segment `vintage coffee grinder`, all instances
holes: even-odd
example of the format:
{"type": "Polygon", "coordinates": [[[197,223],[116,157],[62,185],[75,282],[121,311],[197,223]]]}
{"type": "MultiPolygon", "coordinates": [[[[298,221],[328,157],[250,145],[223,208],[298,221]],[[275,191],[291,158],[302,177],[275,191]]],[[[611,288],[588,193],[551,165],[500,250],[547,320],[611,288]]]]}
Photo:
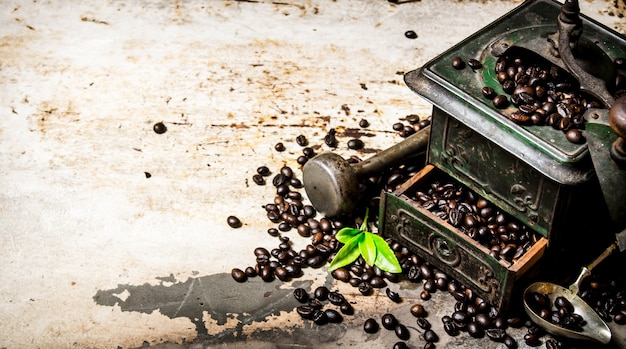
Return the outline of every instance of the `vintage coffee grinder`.
{"type": "MultiPolygon", "coordinates": [[[[507,307],[514,284],[539,262],[543,271],[565,276],[575,274],[579,266],[618,237],[622,250],[626,245],[623,231],[626,225],[626,150],[624,139],[626,128],[626,99],[617,97],[625,94],[626,40],[617,33],[580,14],[578,1],[567,1],[562,5],[553,1],[528,1],[434,59],[421,68],[406,74],[405,81],[412,90],[433,104],[432,122],[425,169],[393,193],[387,193],[382,197],[379,227],[384,235],[395,238],[499,307],[507,307]],[[487,246],[469,237],[467,226],[455,226],[448,214],[455,213],[448,206],[436,212],[426,192],[443,181],[450,181],[465,187],[530,230],[535,235],[523,251],[517,249],[516,258],[500,258],[487,246]],[[427,205],[419,200],[426,195],[427,205]],[[572,106],[576,99],[582,106],[572,106]]],[[[508,247],[507,231],[487,222],[491,236],[502,233],[505,239],[496,250],[508,247]]]]}
{"type": "Polygon", "coordinates": [[[318,210],[332,216],[350,212],[357,203],[359,178],[389,167],[427,147],[427,164],[423,170],[394,191],[381,194],[378,229],[384,236],[394,238],[501,309],[506,308],[515,285],[540,263],[542,272],[552,272],[556,275],[575,275],[579,266],[618,237],[622,250],[626,244],[626,207],[626,145],[626,98],[616,99],[625,90],[626,40],[617,33],[580,14],[578,1],[566,1],[563,5],[549,0],[528,1],[443,53],[422,67],[406,74],[405,81],[412,90],[433,104],[431,126],[362,163],[351,165],[334,153],[320,154],[303,167],[303,180],[308,197],[318,210]],[[470,197],[475,203],[461,202],[455,195],[470,197]],[[483,228],[471,226],[481,221],[483,228]],[[490,216],[482,211],[499,212],[490,216]]]}

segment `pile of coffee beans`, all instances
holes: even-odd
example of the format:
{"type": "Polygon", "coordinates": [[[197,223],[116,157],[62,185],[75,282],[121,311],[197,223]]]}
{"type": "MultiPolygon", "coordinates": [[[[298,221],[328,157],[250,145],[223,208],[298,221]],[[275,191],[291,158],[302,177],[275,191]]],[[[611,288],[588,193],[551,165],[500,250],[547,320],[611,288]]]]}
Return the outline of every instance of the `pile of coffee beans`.
{"type": "Polygon", "coordinates": [[[573,331],[582,331],[586,322],[580,314],[574,312],[574,308],[571,302],[566,298],[562,296],[557,296],[553,303],[548,296],[542,293],[536,292],[530,292],[526,297],[526,301],[530,308],[541,318],[551,323],[573,331]]]}
{"type": "MultiPolygon", "coordinates": [[[[484,86],[481,90],[481,94],[491,102],[496,109],[507,109],[511,104],[517,108],[512,111],[503,111],[510,120],[520,125],[546,125],[563,132],[567,140],[573,143],[580,144],[586,141],[581,130],[584,130],[584,112],[590,108],[600,108],[604,107],[601,103],[592,97],[580,91],[580,85],[571,75],[561,68],[550,63],[541,57],[523,50],[514,48],[507,51],[505,55],[499,57],[494,68],[495,77],[505,94],[499,94],[490,86],[484,86]]],[[[616,76],[614,86],[608,86],[617,98],[626,93],[626,78],[619,72],[616,76]]],[[[460,70],[465,68],[465,63],[461,57],[455,56],[450,63],[455,69],[460,70]]],[[[474,70],[482,68],[482,64],[474,59],[469,59],[468,63],[474,70]]],[[[616,58],[614,64],[616,69],[624,69],[624,58],[616,58]]]]}
{"type": "MultiPolygon", "coordinates": [[[[270,182],[275,189],[274,201],[261,205],[268,219],[274,226],[267,230],[267,234],[278,238],[278,246],[274,248],[257,247],[254,251],[255,264],[242,268],[233,268],[231,275],[236,282],[244,282],[253,276],[268,282],[276,280],[287,281],[304,276],[305,268],[320,268],[330,262],[341,246],[335,238],[337,231],[346,226],[358,227],[361,218],[341,218],[320,217],[313,206],[306,204],[300,192],[302,184],[292,167],[283,166],[272,172],[266,165],[260,165],[253,176],[254,184],[263,185],[270,182]],[[300,237],[310,239],[310,243],[300,250],[293,250],[291,239],[284,234],[294,230],[300,237]]],[[[523,312],[509,310],[509,314],[500,313],[485,300],[424,260],[397,241],[387,240],[402,268],[402,274],[387,273],[376,266],[370,266],[360,257],[350,265],[335,270],[330,274],[338,281],[348,283],[365,296],[384,293],[391,302],[402,302],[405,298],[387,286],[402,280],[422,285],[418,300],[426,303],[435,292],[446,292],[456,300],[454,309],[440,319],[446,335],[457,336],[465,334],[474,338],[486,338],[503,344],[508,348],[517,348],[517,342],[506,332],[510,328],[528,328],[523,340],[529,345],[537,346],[546,332],[529,320],[523,312]]],[[[515,241],[520,247],[536,239],[516,222],[504,216],[494,207],[466,189],[438,181],[414,196],[416,201],[427,196],[447,215],[444,219],[462,222],[471,215],[475,221],[480,222],[505,240],[505,244],[492,250],[501,258],[515,258],[518,248],[507,247],[515,241]],[[459,192],[460,197],[444,199],[448,191],[459,192]]],[[[295,288],[293,297],[300,303],[296,310],[301,317],[318,325],[337,323],[354,314],[353,304],[337,291],[320,286],[310,294],[303,288],[295,288]]],[[[380,191],[391,192],[422,169],[424,164],[418,160],[396,166],[361,181],[364,204],[354,215],[360,217],[368,206],[372,225],[377,224],[380,191]]],[[[624,320],[624,286],[597,282],[587,291],[581,290],[598,309],[605,309],[618,323],[624,320]]],[[[410,313],[414,316],[424,342],[423,348],[434,349],[441,336],[432,329],[424,303],[415,303],[410,306],[410,313]]],[[[400,324],[393,313],[382,315],[380,322],[385,329],[393,330],[399,340],[392,348],[407,348],[412,326],[400,324]]],[[[403,138],[430,124],[429,118],[425,121],[414,115],[409,115],[398,122],[394,129],[403,138]]],[[[303,150],[296,162],[302,166],[324,145],[311,145],[309,140],[303,134],[294,140],[303,150]]],[[[321,141],[328,147],[341,145],[339,135],[333,131],[327,133],[321,141]],[[331,145],[326,144],[327,138],[335,138],[331,145]]],[[[363,325],[364,333],[377,333],[381,327],[375,318],[368,318],[363,325]]],[[[565,342],[550,338],[544,341],[547,349],[564,349],[568,347],[565,342]]],[[[465,226],[461,223],[459,227],[469,234],[480,236],[478,225],[465,226]]],[[[276,151],[286,151],[285,144],[279,141],[276,151]]],[[[354,163],[362,160],[352,155],[347,161],[354,163]]],[[[360,120],[360,127],[368,127],[370,123],[360,120]]]]}
{"type": "Polygon", "coordinates": [[[434,178],[428,183],[424,183],[413,193],[407,193],[410,199],[414,200],[417,204],[432,213],[441,220],[445,221],[479,243],[488,248],[491,256],[511,262],[515,261],[525,254],[540,237],[536,232],[532,231],[528,227],[463,185],[449,178],[441,176],[441,178],[434,178]]]}
{"type": "Polygon", "coordinates": [[[590,276],[581,286],[580,297],[595,310],[598,315],[606,322],[613,322],[619,325],[626,325],[626,276],[622,275],[613,275],[612,279],[594,271],[594,275],[590,276]]]}
{"type": "Polygon", "coordinates": [[[302,288],[296,288],[293,293],[295,299],[303,304],[296,308],[297,313],[304,319],[308,319],[319,325],[323,325],[329,323],[340,323],[344,320],[342,314],[349,315],[353,315],[354,311],[352,305],[348,302],[342,294],[336,291],[330,291],[326,286],[321,286],[315,289],[313,297],[309,296],[306,290],[302,288]],[[324,310],[325,303],[331,304],[337,307],[341,312],[327,306],[324,310]]]}
{"type": "Polygon", "coordinates": [[[392,129],[397,132],[400,137],[405,138],[426,127],[430,125],[432,117],[422,118],[415,114],[409,114],[392,125],[392,129]]]}

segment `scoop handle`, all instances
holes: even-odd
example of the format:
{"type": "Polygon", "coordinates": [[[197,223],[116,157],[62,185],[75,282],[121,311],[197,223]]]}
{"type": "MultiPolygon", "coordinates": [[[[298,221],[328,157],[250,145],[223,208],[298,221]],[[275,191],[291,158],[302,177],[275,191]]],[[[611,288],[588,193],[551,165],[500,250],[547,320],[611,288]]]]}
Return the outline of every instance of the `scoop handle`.
{"type": "Polygon", "coordinates": [[[617,241],[608,246],[595,260],[593,260],[590,264],[585,267],[583,267],[576,281],[571,285],[570,284],[569,290],[574,294],[578,294],[579,289],[582,282],[586,277],[590,275],[592,270],[599,264],[603,261],[618,247],[617,241]]]}

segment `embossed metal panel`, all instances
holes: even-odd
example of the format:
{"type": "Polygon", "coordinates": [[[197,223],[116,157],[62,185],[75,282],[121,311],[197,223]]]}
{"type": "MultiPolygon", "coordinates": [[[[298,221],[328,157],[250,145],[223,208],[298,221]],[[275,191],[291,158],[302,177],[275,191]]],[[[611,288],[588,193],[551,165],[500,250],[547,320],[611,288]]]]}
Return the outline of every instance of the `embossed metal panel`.
{"type": "Polygon", "coordinates": [[[554,212],[563,194],[561,186],[548,178],[520,158],[515,156],[436,107],[433,110],[433,117],[429,153],[429,162],[433,164],[486,198],[544,236],[548,236],[552,228],[554,220],[559,218],[554,212]]]}

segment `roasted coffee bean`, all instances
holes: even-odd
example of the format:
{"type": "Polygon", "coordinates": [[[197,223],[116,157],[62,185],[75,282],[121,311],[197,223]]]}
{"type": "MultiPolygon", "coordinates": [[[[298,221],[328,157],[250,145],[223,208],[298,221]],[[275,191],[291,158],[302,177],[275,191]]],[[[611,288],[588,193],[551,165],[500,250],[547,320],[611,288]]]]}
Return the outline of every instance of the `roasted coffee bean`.
{"type": "Polygon", "coordinates": [[[585,139],[580,130],[575,128],[570,128],[565,132],[566,139],[572,143],[577,144],[581,144],[585,142],[585,139]]]}
{"type": "Polygon", "coordinates": [[[394,302],[398,303],[401,302],[401,298],[398,293],[391,290],[392,289],[387,288],[386,290],[386,294],[388,298],[394,302]]]}
{"type": "Polygon", "coordinates": [[[359,127],[364,128],[370,127],[368,126],[370,125],[368,121],[369,120],[363,119],[361,119],[359,122],[359,127]]]}
{"type": "Polygon", "coordinates": [[[387,286],[387,284],[383,278],[379,276],[375,276],[370,280],[369,281],[370,285],[374,288],[382,288],[386,286],[387,286]]]}
{"type": "Polygon", "coordinates": [[[297,312],[302,318],[307,319],[312,319],[313,317],[313,315],[316,309],[313,307],[306,305],[301,305],[303,306],[298,306],[296,309],[297,312]]]}
{"type": "Polygon", "coordinates": [[[397,337],[402,340],[408,340],[410,337],[410,333],[408,329],[405,325],[398,323],[395,328],[394,330],[397,337]]]}
{"type": "Polygon", "coordinates": [[[257,274],[256,269],[250,266],[244,270],[245,275],[249,277],[253,277],[257,276],[257,274]]]}
{"type": "Polygon", "coordinates": [[[488,314],[484,313],[479,313],[474,316],[475,321],[480,324],[483,328],[487,328],[491,326],[491,319],[488,314]]]}
{"type": "Polygon", "coordinates": [[[303,147],[308,145],[308,141],[306,137],[307,136],[302,135],[298,135],[296,138],[296,143],[301,146],[303,147]]]}
{"type": "Polygon", "coordinates": [[[430,292],[426,290],[423,290],[420,294],[420,299],[425,300],[429,300],[431,297],[430,292]]]}
{"type": "Polygon", "coordinates": [[[307,262],[307,265],[313,268],[319,268],[323,266],[327,262],[327,258],[326,257],[321,255],[316,255],[318,256],[313,256],[307,259],[306,264],[307,262]]]}
{"type": "Polygon", "coordinates": [[[166,132],[167,130],[167,128],[163,122],[158,122],[153,125],[153,131],[158,134],[162,134],[166,132]]]}
{"type": "Polygon", "coordinates": [[[266,183],[266,182],[262,175],[256,174],[252,176],[253,182],[258,185],[265,185],[266,183]]]}
{"type": "Polygon", "coordinates": [[[518,346],[516,341],[511,336],[507,334],[502,341],[505,346],[509,349],[516,349],[518,346]]]}
{"type": "Polygon", "coordinates": [[[533,347],[538,346],[540,343],[539,336],[538,336],[534,333],[526,333],[523,338],[526,345],[533,347]]]}
{"type": "Polygon", "coordinates": [[[465,68],[465,63],[461,57],[457,56],[453,58],[451,62],[453,68],[459,70],[463,70],[461,69],[465,68]]]}
{"type": "Polygon", "coordinates": [[[320,301],[325,301],[328,299],[329,289],[325,286],[320,286],[315,289],[313,294],[314,294],[315,299],[319,300],[320,301]]]}
{"type": "Polygon", "coordinates": [[[271,173],[270,169],[266,166],[261,166],[257,168],[257,174],[261,175],[262,176],[269,176],[271,173]]]}
{"type": "Polygon", "coordinates": [[[336,130],[333,128],[331,128],[324,138],[324,141],[326,145],[332,148],[336,147],[337,143],[336,136],[336,130]]]}
{"type": "Polygon", "coordinates": [[[423,337],[425,341],[435,343],[436,341],[437,343],[439,339],[436,333],[432,330],[428,329],[423,333],[423,337]]]}
{"type": "Polygon", "coordinates": [[[284,166],[280,169],[280,173],[284,175],[285,176],[287,180],[291,179],[293,175],[293,171],[290,167],[286,166],[284,166]]]}
{"type": "Polygon", "coordinates": [[[365,281],[361,281],[358,287],[359,292],[363,295],[366,296],[370,295],[372,293],[373,289],[372,285],[369,282],[365,281]]]}
{"type": "MultiPolygon", "coordinates": [[[[289,276],[294,278],[299,277],[302,275],[302,271],[301,267],[294,262],[291,262],[295,264],[292,264],[286,265],[285,268],[289,276]]],[[[291,260],[293,261],[298,257],[295,257],[291,260]]]]}
{"type": "Polygon", "coordinates": [[[478,69],[480,69],[482,66],[481,62],[476,59],[472,58],[473,59],[469,59],[467,63],[469,67],[475,70],[478,69]]]}
{"type": "Polygon", "coordinates": [[[242,225],[242,223],[238,217],[232,215],[227,217],[227,221],[228,225],[232,228],[240,228],[242,225]]]}
{"type": "Polygon", "coordinates": [[[309,158],[303,155],[297,158],[296,161],[298,164],[303,166],[304,165],[307,163],[309,158]]]}
{"type": "Polygon", "coordinates": [[[346,301],[343,295],[338,292],[333,291],[328,293],[327,297],[329,301],[330,302],[335,305],[339,306],[345,302],[346,301]]]}
{"type": "Polygon", "coordinates": [[[308,158],[313,158],[316,154],[315,150],[313,148],[309,147],[304,147],[302,151],[304,156],[305,156],[308,158]]]}
{"type": "Polygon", "coordinates": [[[324,311],[329,322],[334,323],[341,323],[343,320],[343,316],[337,311],[333,309],[328,309],[324,311]]]}
{"type": "Polygon", "coordinates": [[[347,282],[350,280],[351,276],[349,271],[345,268],[340,268],[333,270],[331,274],[335,279],[342,281],[347,282]]]}
{"type": "MultiPolygon", "coordinates": [[[[511,94],[513,93],[515,87],[515,83],[514,81],[510,79],[506,79],[506,80],[502,82],[502,88],[506,93],[511,94]]],[[[513,97],[512,98],[513,100],[513,97]]]]}
{"type": "Polygon", "coordinates": [[[392,129],[395,131],[402,131],[404,128],[404,124],[403,124],[399,122],[398,123],[394,123],[392,126],[392,129]]]}
{"type": "Polygon", "coordinates": [[[314,311],[312,319],[318,325],[323,325],[327,323],[328,321],[329,320],[325,311],[319,309],[314,311]]]}
{"type": "MultiPolygon", "coordinates": [[[[300,179],[296,178],[291,178],[288,184],[294,188],[299,189],[303,187],[302,181],[300,179]]],[[[290,193],[297,193],[301,198],[301,194],[298,192],[293,192],[293,191],[290,193]]]]}
{"type": "Polygon", "coordinates": [[[409,30],[404,33],[404,34],[406,38],[411,39],[416,39],[418,36],[416,32],[412,30],[409,30]]]}
{"type": "Polygon", "coordinates": [[[293,291],[293,296],[297,301],[301,303],[305,303],[309,301],[309,295],[306,291],[306,290],[300,287],[299,287],[294,290],[293,291]]]}
{"type": "Polygon", "coordinates": [[[264,265],[266,266],[261,267],[259,274],[260,277],[266,282],[270,282],[274,280],[274,274],[273,269],[268,265],[264,265]]]}
{"type": "Polygon", "coordinates": [[[427,330],[431,328],[431,324],[430,323],[427,319],[422,317],[418,317],[416,321],[417,325],[422,329],[427,330]]]}
{"type": "Polygon", "coordinates": [[[433,278],[433,272],[429,266],[425,264],[420,265],[420,266],[422,277],[427,280],[433,278]]]}
{"type": "Polygon", "coordinates": [[[566,298],[562,296],[559,296],[555,298],[554,303],[557,309],[561,308],[565,309],[568,313],[572,313],[574,312],[574,308],[571,302],[566,298]]]}
{"type": "Polygon", "coordinates": [[[282,185],[284,185],[288,183],[289,180],[290,179],[280,172],[273,177],[272,182],[273,186],[278,187],[282,185]]]}
{"type": "Polygon", "coordinates": [[[283,143],[281,142],[279,142],[275,144],[274,149],[279,152],[285,151],[286,148],[285,147],[283,143]]]}
{"type": "Polygon", "coordinates": [[[464,311],[455,311],[451,316],[452,320],[457,324],[467,324],[471,321],[471,317],[464,311]]]}
{"type": "Polygon", "coordinates": [[[352,139],[347,142],[347,145],[349,149],[358,150],[362,149],[364,146],[364,144],[362,140],[358,139],[352,139]]]}
{"type": "Polygon", "coordinates": [[[485,333],[483,327],[479,324],[476,322],[472,321],[467,324],[467,331],[470,336],[474,338],[480,338],[484,337],[485,333]]]}
{"type": "Polygon", "coordinates": [[[383,327],[388,330],[393,330],[395,329],[398,322],[396,318],[393,314],[389,313],[387,313],[382,316],[381,321],[383,327]]]}
{"type": "Polygon", "coordinates": [[[314,309],[321,309],[323,306],[322,302],[317,299],[313,298],[309,300],[308,305],[314,309]]]}
{"type": "Polygon", "coordinates": [[[558,344],[557,346],[557,341],[551,338],[545,341],[545,345],[546,349],[559,349],[558,344]]]}
{"type": "Polygon", "coordinates": [[[418,317],[418,318],[427,316],[427,313],[423,305],[421,304],[415,304],[410,307],[410,311],[413,316],[418,317]]]}
{"type": "Polygon", "coordinates": [[[287,272],[286,268],[282,266],[277,266],[279,267],[275,268],[274,273],[277,278],[282,281],[288,281],[290,277],[288,272],[287,272]]]}
{"type": "Polygon", "coordinates": [[[409,269],[407,273],[407,277],[409,281],[414,282],[418,282],[422,280],[422,276],[420,267],[416,265],[412,265],[409,269]]]}
{"type": "Polygon", "coordinates": [[[276,237],[280,235],[280,231],[279,233],[278,229],[274,228],[269,228],[267,231],[270,236],[272,236],[276,237]]]}
{"type": "Polygon", "coordinates": [[[426,290],[432,293],[432,292],[436,292],[437,288],[437,285],[435,280],[433,279],[427,279],[425,283],[423,285],[424,290],[426,290]]]}
{"type": "Polygon", "coordinates": [[[238,282],[245,282],[247,279],[247,275],[241,269],[237,268],[233,268],[231,272],[231,275],[234,280],[238,282]]]}
{"type": "Polygon", "coordinates": [[[404,342],[395,342],[392,348],[395,349],[407,349],[409,348],[407,344],[404,342]]]}
{"type": "Polygon", "coordinates": [[[257,257],[266,256],[270,256],[270,254],[268,250],[262,247],[256,247],[254,251],[254,255],[257,257]]]}
{"type": "Polygon", "coordinates": [[[499,109],[503,109],[507,107],[508,107],[509,103],[508,99],[506,96],[502,95],[497,95],[497,96],[493,98],[492,102],[495,107],[499,109]]]}
{"type": "Polygon", "coordinates": [[[485,330],[485,333],[487,337],[493,341],[498,342],[502,342],[505,338],[507,334],[505,330],[504,329],[496,328],[490,328],[485,330]]]}
{"type": "Polygon", "coordinates": [[[459,334],[459,330],[458,326],[451,321],[446,321],[448,322],[443,322],[443,327],[445,332],[449,335],[453,337],[458,335],[459,334]]]}
{"type": "Polygon", "coordinates": [[[344,303],[340,305],[340,311],[344,314],[348,315],[352,315],[354,314],[354,310],[351,304],[347,302],[344,302],[344,303]]]}
{"type": "Polygon", "coordinates": [[[363,327],[365,332],[368,333],[372,334],[378,332],[379,326],[375,319],[371,318],[369,318],[364,322],[364,326],[363,327]]]}

